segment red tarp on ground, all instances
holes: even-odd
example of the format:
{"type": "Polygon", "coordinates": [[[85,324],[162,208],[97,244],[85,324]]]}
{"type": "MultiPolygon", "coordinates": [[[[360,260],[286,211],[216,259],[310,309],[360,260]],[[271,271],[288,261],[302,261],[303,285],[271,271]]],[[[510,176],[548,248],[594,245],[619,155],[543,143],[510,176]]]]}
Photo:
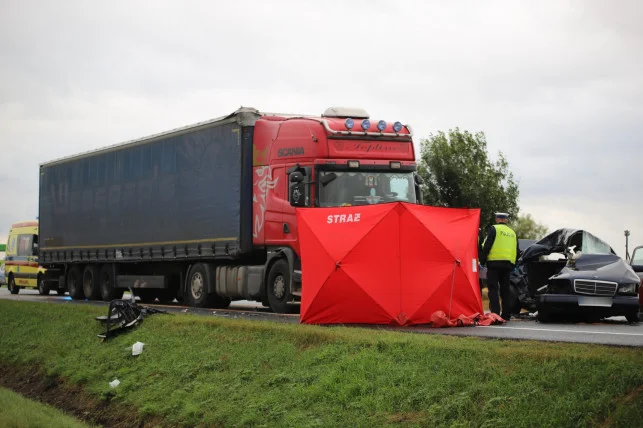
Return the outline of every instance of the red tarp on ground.
{"type": "Polygon", "coordinates": [[[387,204],[337,208],[297,209],[297,218],[302,261],[303,287],[300,322],[322,324],[333,323],[360,323],[397,325],[428,324],[434,311],[442,311],[451,319],[483,312],[477,270],[477,241],[480,209],[450,209],[402,203],[387,204]]]}

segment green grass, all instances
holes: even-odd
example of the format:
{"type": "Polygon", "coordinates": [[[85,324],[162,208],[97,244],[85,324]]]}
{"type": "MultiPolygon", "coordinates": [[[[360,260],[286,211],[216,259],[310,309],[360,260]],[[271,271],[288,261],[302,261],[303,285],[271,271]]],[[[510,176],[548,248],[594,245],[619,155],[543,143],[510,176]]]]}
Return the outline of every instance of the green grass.
{"type": "Polygon", "coordinates": [[[40,427],[81,428],[89,426],[81,422],[76,420],[53,408],[25,398],[9,390],[0,387],[0,426],[5,427],[25,428],[30,427],[40,427]]]}
{"type": "Polygon", "coordinates": [[[643,419],[643,354],[642,350],[587,345],[487,340],[437,335],[406,334],[354,328],[293,325],[179,315],[154,315],[133,331],[101,344],[96,336],[101,327],[92,317],[106,313],[106,308],[7,301],[0,301],[0,363],[31,364],[46,368],[47,374],[63,376],[96,396],[119,400],[136,408],[148,417],[159,416],[164,423],[177,425],[274,426],[382,426],[402,424],[409,426],[615,426],[634,427],[643,419]],[[138,340],[146,344],[142,355],[131,357],[131,345],[138,340]],[[114,390],[107,384],[117,377],[122,383],[114,390]]]}

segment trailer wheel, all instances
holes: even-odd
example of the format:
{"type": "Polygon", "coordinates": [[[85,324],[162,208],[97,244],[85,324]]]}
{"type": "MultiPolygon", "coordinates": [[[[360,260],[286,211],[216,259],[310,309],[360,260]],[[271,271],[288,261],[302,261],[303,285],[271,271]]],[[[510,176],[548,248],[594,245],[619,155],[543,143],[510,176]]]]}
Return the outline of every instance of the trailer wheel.
{"type": "Polygon", "coordinates": [[[99,273],[100,271],[98,265],[87,265],[84,270],[83,277],[83,289],[85,297],[90,300],[96,300],[101,296],[99,284],[99,273]]]}
{"type": "Polygon", "coordinates": [[[82,279],[80,267],[76,265],[70,267],[67,273],[66,282],[68,291],[70,296],[74,299],[82,299],[84,296],[82,284],[82,279]]]}
{"type": "Polygon", "coordinates": [[[279,259],[272,265],[270,269],[266,286],[269,305],[272,311],[276,313],[290,313],[294,312],[296,308],[287,304],[293,299],[289,289],[290,279],[289,263],[284,259],[279,259]]]}
{"type": "Polygon", "coordinates": [[[20,290],[20,287],[16,286],[14,277],[12,275],[9,277],[8,288],[11,294],[18,294],[20,290]]]}
{"type": "Polygon", "coordinates": [[[207,293],[208,286],[207,285],[210,279],[209,271],[205,265],[201,263],[195,265],[191,268],[188,277],[187,290],[187,300],[189,305],[193,307],[200,307],[198,308],[208,307],[211,302],[207,293]]]}
{"type": "Polygon", "coordinates": [[[103,301],[109,301],[122,298],[124,291],[124,289],[115,288],[115,279],[113,276],[113,266],[109,265],[103,265],[100,270],[99,277],[99,284],[100,294],[103,301]]]}
{"type": "Polygon", "coordinates": [[[40,273],[37,278],[38,290],[40,295],[45,295],[43,296],[49,295],[50,291],[50,290],[49,286],[46,281],[44,281],[43,277],[40,273]]]}

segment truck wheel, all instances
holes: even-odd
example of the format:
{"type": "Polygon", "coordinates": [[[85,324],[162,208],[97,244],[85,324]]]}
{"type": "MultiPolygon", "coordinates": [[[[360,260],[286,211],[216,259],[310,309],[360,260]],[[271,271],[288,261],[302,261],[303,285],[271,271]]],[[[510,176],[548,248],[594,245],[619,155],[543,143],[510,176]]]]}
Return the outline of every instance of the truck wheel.
{"type": "Polygon", "coordinates": [[[87,265],[84,270],[83,275],[83,289],[85,297],[90,300],[95,300],[100,297],[99,276],[100,271],[98,265],[87,265]]]}
{"type": "Polygon", "coordinates": [[[208,285],[210,278],[209,271],[205,265],[200,263],[192,267],[188,276],[187,293],[187,301],[190,306],[200,308],[207,307],[212,303],[207,293],[208,285]]]}
{"type": "Polygon", "coordinates": [[[9,277],[8,288],[11,294],[18,294],[20,290],[20,288],[15,284],[15,280],[13,276],[11,276],[9,277]]]}
{"type": "Polygon", "coordinates": [[[115,288],[115,281],[113,275],[113,267],[110,265],[103,265],[100,270],[99,275],[99,288],[102,301],[109,301],[122,298],[124,291],[124,289],[115,288]]]}
{"type": "Polygon", "coordinates": [[[296,309],[286,303],[293,299],[292,298],[289,287],[290,281],[290,274],[288,261],[284,259],[278,259],[271,267],[269,272],[267,284],[266,283],[269,306],[274,313],[291,313],[296,309]]]}
{"type": "Polygon", "coordinates": [[[74,299],[80,299],[84,298],[82,283],[82,279],[80,267],[76,265],[74,265],[68,270],[66,279],[67,287],[70,296],[74,299]]]}
{"type": "Polygon", "coordinates": [[[37,281],[38,285],[38,290],[40,295],[45,295],[43,296],[49,295],[50,291],[49,285],[47,283],[43,278],[42,275],[38,275],[37,281]]]}

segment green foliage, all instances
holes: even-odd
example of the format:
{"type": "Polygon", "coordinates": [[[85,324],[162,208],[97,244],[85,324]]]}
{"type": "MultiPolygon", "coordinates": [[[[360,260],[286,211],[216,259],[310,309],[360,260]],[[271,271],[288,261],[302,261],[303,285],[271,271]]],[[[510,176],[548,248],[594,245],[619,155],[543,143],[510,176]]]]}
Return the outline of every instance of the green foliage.
{"type": "Polygon", "coordinates": [[[488,158],[486,137],[481,131],[474,134],[457,128],[448,131],[448,135],[441,131],[421,141],[421,159],[418,172],[424,179],[424,203],[430,205],[457,208],[481,208],[480,226],[485,230],[494,223],[494,212],[507,212],[511,215],[517,215],[519,209],[518,202],[519,190],[504,155],[500,152],[495,163],[488,158]]]}
{"type": "Polygon", "coordinates": [[[509,222],[509,226],[515,231],[518,238],[521,239],[533,239],[537,240],[543,238],[547,233],[547,227],[536,222],[529,213],[524,215],[518,215],[509,222]]]}
{"type": "Polygon", "coordinates": [[[28,399],[18,394],[4,388],[0,388],[0,426],[7,427],[41,427],[46,428],[50,427],[73,428],[77,428],[88,427],[83,423],[78,421],[51,407],[28,399]]]}
{"type": "Polygon", "coordinates": [[[643,416],[643,354],[640,350],[590,345],[487,340],[432,334],[408,334],[361,328],[325,327],[179,315],[153,315],[132,331],[102,343],[95,336],[102,329],[92,318],[105,312],[105,307],[0,301],[0,363],[37,365],[78,384],[97,396],[133,405],[142,414],[169,426],[341,426],[484,426],[503,427],[526,426],[638,426],[643,416]],[[131,345],[138,340],[146,344],[142,355],[131,357],[131,345]],[[122,384],[112,390],[107,383],[118,377],[122,384]]]}

